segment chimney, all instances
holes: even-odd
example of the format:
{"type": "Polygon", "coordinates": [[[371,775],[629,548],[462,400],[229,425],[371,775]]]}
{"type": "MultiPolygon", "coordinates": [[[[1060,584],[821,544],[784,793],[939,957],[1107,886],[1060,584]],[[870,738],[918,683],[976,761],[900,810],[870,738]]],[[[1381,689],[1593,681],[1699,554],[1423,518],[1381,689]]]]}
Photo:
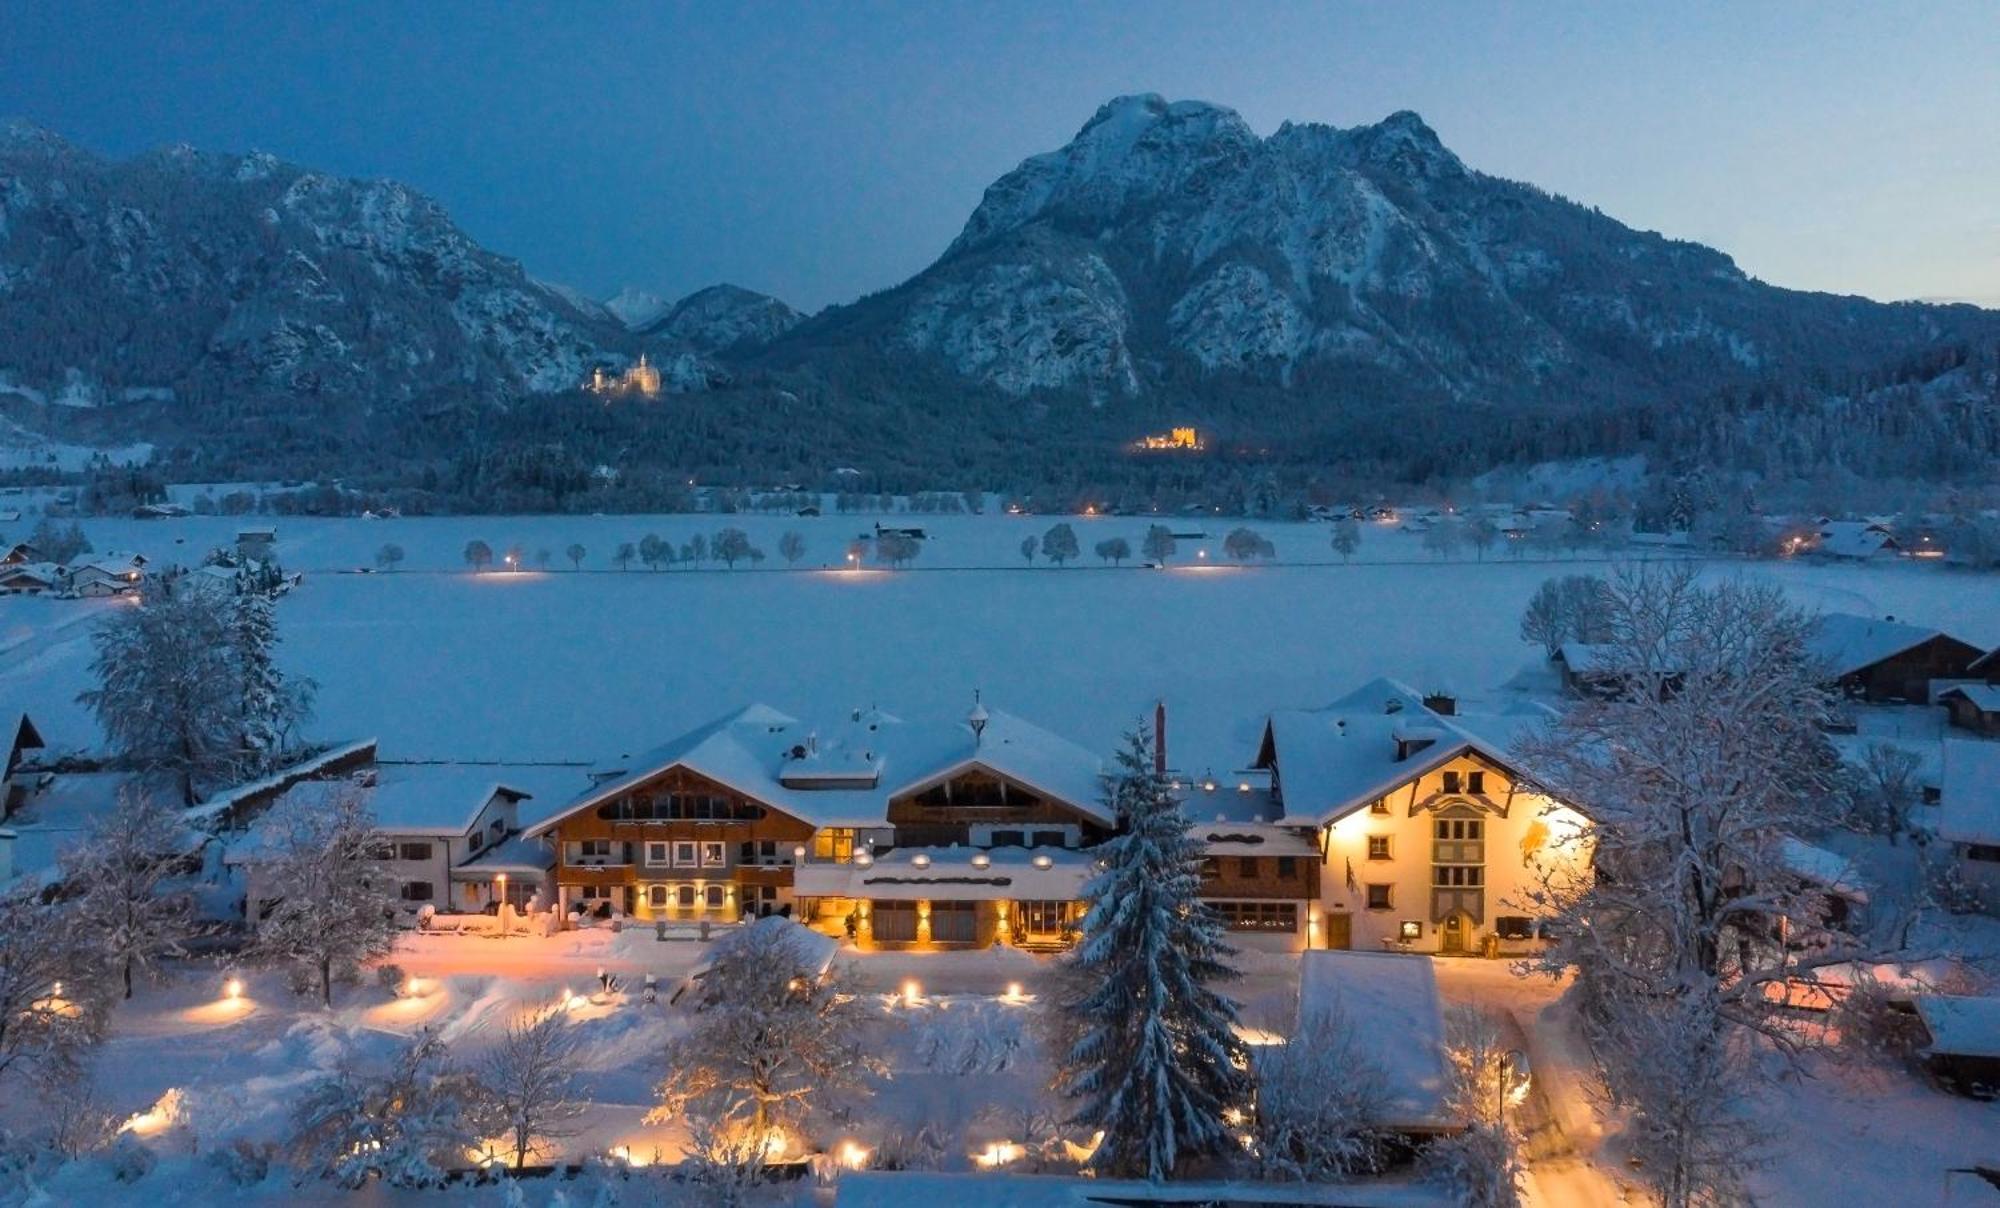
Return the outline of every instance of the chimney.
{"type": "Polygon", "coordinates": [[[1156,777],[1163,779],[1167,776],[1168,763],[1167,752],[1167,715],[1164,699],[1156,700],[1154,768],[1156,777]]]}

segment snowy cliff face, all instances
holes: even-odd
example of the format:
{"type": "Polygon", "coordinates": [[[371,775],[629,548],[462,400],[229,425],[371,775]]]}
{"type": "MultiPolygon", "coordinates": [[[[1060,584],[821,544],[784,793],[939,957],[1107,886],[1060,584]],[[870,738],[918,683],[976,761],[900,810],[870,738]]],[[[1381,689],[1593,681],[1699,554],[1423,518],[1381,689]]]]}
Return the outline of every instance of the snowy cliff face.
{"type": "Polygon", "coordinates": [[[763,346],[798,324],[804,317],[779,299],[729,284],[719,284],[696,291],[655,315],[650,321],[633,325],[644,335],[660,337],[703,354],[714,354],[763,346]]]}
{"type": "Polygon", "coordinates": [[[446,388],[490,399],[571,388],[584,377],[613,321],[607,313],[562,289],[535,282],[514,262],[487,252],[464,235],[434,201],[394,182],[349,180],[304,170],[263,155],[217,155],[176,148],[120,162],[98,159],[33,126],[0,127],[0,368],[32,388],[80,378],[105,398],[140,390],[171,390],[180,397],[320,395],[395,400],[446,388]]]}
{"type": "Polygon", "coordinates": [[[799,342],[838,343],[862,332],[884,351],[938,356],[954,371],[1013,394],[1067,388],[1100,399],[1203,378],[1283,385],[1392,382],[1399,393],[1443,399],[1517,399],[1736,380],[1774,365],[1795,366],[1845,356],[1856,323],[1871,325],[1869,356],[1933,335],[1894,307],[1775,289],[1749,279],[1721,252],[1633,230],[1559,197],[1469,170],[1414,112],[1353,129],[1291,123],[1260,139],[1227,107],[1140,95],[1105,104],[1064,148],[1032,157],[994,183],[941,259],[910,283],[803,325],[799,342]]]}

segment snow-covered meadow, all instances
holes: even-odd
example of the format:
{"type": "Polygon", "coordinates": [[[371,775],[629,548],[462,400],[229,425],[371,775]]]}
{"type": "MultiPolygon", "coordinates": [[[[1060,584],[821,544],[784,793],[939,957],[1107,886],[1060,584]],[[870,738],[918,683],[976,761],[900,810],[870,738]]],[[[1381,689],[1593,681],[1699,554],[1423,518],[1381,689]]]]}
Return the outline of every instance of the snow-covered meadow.
{"type": "MultiPolygon", "coordinates": [[[[1178,531],[1206,530],[1207,540],[1182,541],[1173,569],[1107,568],[1089,552],[1098,540],[1121,535],[1137,546],[1150,517],[1071,518],[1085,556],[1064,568],[1024,561],[1018,547],[1056,517],[668,516],[277,520],[280,559],[306,581],[278,607],[286,667],[320,682],[315,738],[379,737],[386,756],[446,759],[579,762],[655,744],[752,700],[803,716],[871,705],[905,716],[956,714],[974,695],[1103,750],[1164,698],[1175,762],[1191,770],[1236,768],[1248,757],[1263,713],[1318,704],[1379,673],[1474,697],[1551,688],[1534,650],[1519,641],[1516,622],[1528,597],[1547,576],[1604,566],[1585,560],[1434,559],[1415,534],[1371,524],[1352,565],[1341,564],[1323,524],[1256,524],[1278,551],[1273,565],[1220,565],[1224,521],[1170,520],[1178,531]],[[734,523],[769,555],[759,567],[616,571],[608,560],[616,545],[654,533],[677,544],[734,523]],[[932,536],[908,569],[846,568],[847,544],[877,523],[922,525],[932,536]],[[462,550],[477,538],[497,551],[550,549],[557,570],[469,574],[462,550]],[[392,540],[407,553],[399,571],[352,574],[392,540]],[[785,530],[805,537],[800,569],[786,569],[776,544],[785,530]],[[588,549],[582,573],[569,570],[562,551],[573,542],[588,549]]],[[[1810,607],[1890,614],[2000,644],[2000,579],[1913,564],[1723,563],[1711,573],[1773,576],[1810,607]]],[[[96,726],[73,698],[87,684],[89,616],[111,604],[17,597],[0,599],[0,696],[29,711],[58,748],[95,746],[96,726]]],[[[171,521],[90,521],[93,544],[187,562],[234,538],[236,520],[196,517],[171,521]]]]}

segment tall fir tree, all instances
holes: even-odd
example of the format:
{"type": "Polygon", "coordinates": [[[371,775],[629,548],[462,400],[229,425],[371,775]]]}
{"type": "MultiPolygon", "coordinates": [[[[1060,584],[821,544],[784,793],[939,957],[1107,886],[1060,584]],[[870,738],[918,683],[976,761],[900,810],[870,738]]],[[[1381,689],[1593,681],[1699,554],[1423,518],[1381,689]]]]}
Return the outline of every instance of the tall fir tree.
{"type": "Polygon", "coordinates": [[[1093,1165],[1113,1177],[1169,1178],[1186,1159],[1222,1152],[1232,1144],[1223,1114],[1246,1106],[1250,1090],[1247,1051],[1235,1032],[1236,1005],[1212,987],[1236,978],[1220,920],[1199,897],[1201,848],[1164,779],[1155,772],[1144,729],[1129,734],[1106,786],[1106,800],[1120,820],[1123,832],[1098,849],[1107,867],[1084,888],[1089,907],[1083,924],[1084,938],[1070,960],[1079,990],[1061,1005],[1075,1039],[1061,1072],[1064,1093],[1083,1102],[1074,1120],[1104,1131],[1093,1165]]]}

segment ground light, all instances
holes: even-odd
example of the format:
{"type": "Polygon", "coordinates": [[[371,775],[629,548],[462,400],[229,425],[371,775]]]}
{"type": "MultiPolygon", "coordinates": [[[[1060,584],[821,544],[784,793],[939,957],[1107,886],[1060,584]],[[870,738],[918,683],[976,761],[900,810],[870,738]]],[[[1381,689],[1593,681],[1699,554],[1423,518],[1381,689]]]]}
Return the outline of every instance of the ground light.
{"type": "Polygon", "coordinates": [[[841,1142],[837,1152],[837,1160],[842,1167],[851,1170],[865,1170],[872,1152],[852,1139],[841,1142]]]}
{"type": "Polygon", "coordinates": [[[1015,1162],[1021,1155],[1021,1147],[1013,1143],[1003,1141],[990,1143],[975,1159],[978,1165],[987,1169],[992,1169],[1015,1162]]]}
{"type": "Polygon", "coordinates": [[[243,994],[243,984],[240,978],[231,977],[225,984],[224,989],[225,998],[232,1002],[240,1000],[243,994]]]}
{"type": "Polygon", "coordinates": [[[1023,988],[1020,982],[1009,982],[1006,988],[1005,999],[1011,1002],[1018,1002],[1022,1000],[1023,994],[1023,988]]]}
{"type": "Polygon", "coordinates": [[[915,1006],[921,1000],[921,985],[914,979],[909,979],[903,983],[901,989],[903,1000],[906,1006],[915,1006]]]}

